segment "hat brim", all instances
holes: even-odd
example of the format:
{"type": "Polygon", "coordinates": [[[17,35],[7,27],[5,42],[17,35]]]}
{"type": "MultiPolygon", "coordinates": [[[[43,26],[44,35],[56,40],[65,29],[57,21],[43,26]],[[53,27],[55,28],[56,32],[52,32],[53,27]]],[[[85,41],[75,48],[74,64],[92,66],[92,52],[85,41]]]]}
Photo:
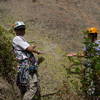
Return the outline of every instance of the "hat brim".
{"type": "Polygon", "coordinates": [[[13,29],[18,30],[25,29],[25,25],[21,25],[21,26],[16,27],[13,29]]]}

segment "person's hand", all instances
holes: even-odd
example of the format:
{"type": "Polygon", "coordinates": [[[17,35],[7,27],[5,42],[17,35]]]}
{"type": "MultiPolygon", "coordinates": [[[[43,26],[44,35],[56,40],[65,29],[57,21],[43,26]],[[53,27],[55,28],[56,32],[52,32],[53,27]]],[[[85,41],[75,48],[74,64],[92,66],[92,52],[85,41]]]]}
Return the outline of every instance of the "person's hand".
{"type": "Polygon", "coordinates": [[[45,53],[38,51],[37,53],[38,55],[43,54],[45,53]]]}
{"type": "Polygon", "coordinates": [[[77,53],[70,53],[68,54],[66,55],[68,56],[77,56],[77,53]]]}
{"type": "Polygon", "coordinates": [[[32,46],[34,50],[35,48],[37,47],[33,45],[32,46]]]}
{"type": "Polygon", "coordinates": [[[86,55],[82,53],[81,53],[76,56],[80,57],[84,57],[86,55]]]}

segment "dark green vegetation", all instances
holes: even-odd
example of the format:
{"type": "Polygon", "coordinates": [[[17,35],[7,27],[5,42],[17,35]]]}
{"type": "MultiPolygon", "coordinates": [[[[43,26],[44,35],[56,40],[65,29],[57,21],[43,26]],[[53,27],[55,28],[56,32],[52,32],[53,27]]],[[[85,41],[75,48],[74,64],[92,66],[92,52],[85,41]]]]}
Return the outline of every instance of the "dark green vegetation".
{"type": "Polygon", "coordinates": [[[87,31],[83,33],[84,35],[84,40],[83,44],[84,42],[85,47],[87,47],[86,52],[87,56],[86,54],[84,57],[79,54],[75,57],[69,57],[69,59],[72,63],[72,66],[76,66],[76,67],[73,72],[72,69],[73,69],[72,67],[70,71],[69,69],[70,74],[73,73],[77,73],[75,74],[80,75],[80,81],[82,86],[80,88],[82,92],[79,92],[83,94],[84,94],[85,98],[89,100],[95,100],[100,99],[100,93],[99,95],[100,91],[100,58],[99,51],[96,51],[96,47],[97,48],[99,44],[95,43],[96,42],[91,42],[91,39],[88,38],[88,34],[89,34],[87,31]]]}
{"type": "Polygon", "coordinates": [[[12,51],[12,47],[11,40],[12,34],[10,33],[13,33],[9,30],[7,30],[0,26],[0,100],[20,100],[20,93],[17,87],[16,86],[15,82],[16,68],[17,65],[16,64],[15,57],[12,51]]]}
{"type": "Polygon", "coordinates": [[[86,52],[87,52],[87,56],[85,58],[86,60],[84,64],[86,68],[85,67],[84,76],[83,83],[84,89],[83,89],[86,94],[90,96],[98,96],[99,98],[100,94],[99,96],[100,89],[99,84],[100,86],[100,77],[99,79],[100,75],[100,58],[99,51],[96,51],[96,47],[97,48],[99,44],[98,44],[94,42],[90,42],[92,41],[88,38],[87,37],[88,32],[84,32],[85,37],[84,35],[84,41],[85,47],[87,47],[88,48],[86,52]]]}
{"type": "Polygon", "coordinates": [[[2,76],[8,80],[9,82],[13,81],[13,80],[15,76],[16,70],[15,67],[16,69],[15,57],[13,53],[11,39],[11,32],[6,30],[0,26],[0,76],[2,76]]]}

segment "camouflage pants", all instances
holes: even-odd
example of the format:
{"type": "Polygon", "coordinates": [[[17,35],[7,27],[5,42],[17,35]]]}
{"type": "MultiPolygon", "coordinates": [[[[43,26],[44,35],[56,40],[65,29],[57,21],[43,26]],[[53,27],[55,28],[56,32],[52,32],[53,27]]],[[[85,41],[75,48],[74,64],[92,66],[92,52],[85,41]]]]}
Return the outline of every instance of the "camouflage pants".
{"type": "MultiPolygon", "coordinates": [[[[29,75],[29,84],[27,88],[24,93],[26,94],[24,94],[22,93],[22,100],[32,100],[32,99],[35,95],[38,90],[38,85],[37,87],[38,81],[38,77],[37,70],[33,73],[29,73],[28,77],[29,75]]],[[[18,69],[20,72],[21,67],[30,67],[31,66],[28,60],[26,60],[22,61],[19,65],[19,69],[18,69]]],[[[21,88],[22,88],[22,92],[23,90],[24,88],[21,87],[19,87],[21,91],[21,88]]]]}
{"type": "Polygon", "coordinates": [[[32,99],[35,95],[37,91],[37,87],[36,84],[38,83],[37,74],[35,72],[33,76],[30,75],[30,84],[29,88],[25,94],[23,98],[23,100],[32,100],[32,99]]]}

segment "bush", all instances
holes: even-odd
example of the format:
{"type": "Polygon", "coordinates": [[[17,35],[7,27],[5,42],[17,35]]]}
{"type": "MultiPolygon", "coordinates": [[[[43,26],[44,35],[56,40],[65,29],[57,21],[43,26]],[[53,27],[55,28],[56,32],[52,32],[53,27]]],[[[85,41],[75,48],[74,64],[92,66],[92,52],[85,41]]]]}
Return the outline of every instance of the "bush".
{"type": "Polygon", "coordinates": [[[2,76],[8,80],[8,82],[12,82],[13,78],[14,79],[16,71],[15,69],[16,63],[12,48],[11,39],[11,33],[3,28],[3,27],[0,26],[0,76],[2,76]]]}

